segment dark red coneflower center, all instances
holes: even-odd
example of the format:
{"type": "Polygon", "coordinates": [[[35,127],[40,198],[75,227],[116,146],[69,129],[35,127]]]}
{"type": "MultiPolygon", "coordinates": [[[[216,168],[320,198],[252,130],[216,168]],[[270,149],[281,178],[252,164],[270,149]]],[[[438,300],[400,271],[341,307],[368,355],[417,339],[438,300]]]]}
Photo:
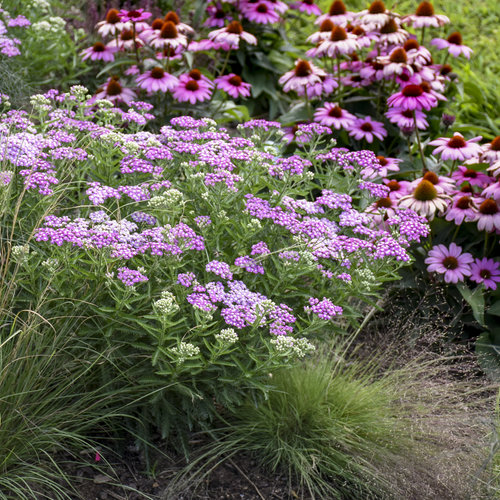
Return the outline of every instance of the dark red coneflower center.
{"type": "Polygon", "coordinates": [[[229,83],[234,86],[237,87],[241,86],[242,82],[242,80],[240,76],[236,75],[233,76],[228,79],[228,81],[229,83]]]}
{"type": "Polygon", "coordinates": [[[167,13],[164,18],[164,21],[169,21],[177,25],[180,23],[180,19],[178,15],[173,11],[171,11],[167,13]]]}
{"type": "Polygon", "coordinates": [[[428,93],[432,90],[431,86],[428,81],[423,81],[420,83],[421,89],[422,87],[423,92],[428,93]]]}
{"type": "Polygon", "coordinates": [[[415,13],[417,16],[424,17],[430,17],[434,16],[434,9],[431,3],[427,1],[422,1],[418,6],[415,13]]]}
{"type": "Polygon", "coordinates": [[[101,42],[96,42],[93,46],[93,51],[96,52],[104,52],[105,50],[105,45],[101,42]]]}
{"type": "Polygon", "coordinates": [[[378,161],[381,166],[386,166],[388,164],[388,160],[383,156],[376,156],[376,157],[378,161]]]}
{"type": "Polygon", "coordinates": [[[161,30],[163,26],[164,22],[163,19],[157,18],[152,22],[151,27],[154,30],[161,30]]]}
{"type": "Polygon", "coordinates": [[[333,41],[339,41],[346,40],[347,38],[347,34],[345,29],[339,26],[334,26],[331,33],[330,40],[333,41]]]}
{"type": "Polygon", "coordinates": [[[448,141],[447,146],[451,148],[457,149],[466,147],[468,145],[467,144],[463,137],[456,135],[455,135],[448,141]]]}
{"type": "Polygon", "coordinates": [[[214,15],[215,20],[216,19],[224,19],[225,17],[225,12],[223,10],[217,9],[214,15]]]}
{"type": "Polygon", "coordinates": [[[163,53],[164,57],[173,57],[176,55],[176,51],[173,47],[169,46],[166,48],[164,48],[163,53]]]}
{"type": "Polygon", "coordinates": [[[132,10],[128,12],[127,16],[130,18],[137,18],[141,17],[142,13],[137,10],[132,10]]]}
{"type": "Polygon", "coordinates": [[[314,5],[314,0],[302,0],[302,4],[303,3],[307,5],[314,5]]]}
{"type": "Polygon", "coordinates": [[[440,72],[440,74],[444,76],[452,72],[452,68],[451,65],[447,64],[445,64],[441,67],[440,72]]]}
{"type": "Polygon", "coordinates": [[[390,190],[392,192],[399,191],[401,188],[401,186],[398,181],[394,180],[390,180],[386,185],[390,190]]]}
{"type": "Polygon", "coordinates": [[[369,14],[381,14],[386,12],[386,8],[384,2],[380,0],[375,0],[370,6],[368,10],[369,14]]]}
{"type": "Polygon", "coordinates": [[[161,30],[160,37],[164,39],[174,39],[178,37],[178,33],[177,29],[175,25],[172,21],[166,21],[163,26],[161,30]]]}
{"type": "Polygon", "coordinates": [[[407,63],[407,56],[406,51],[402,48],[398,48],[394,50],[393,50],[389,58],[390,62],[395,63],[400,63],[402,64],[407,63]]]}
{"type": "Polygon", "coordinates": [[[497,203],[493,200],[491,199],[487,199],[480,204],[479,208],[479,212],[484,215],[495,215],[499,211],[497,203]]]}
{"type": "Polygon", "coordinates": [[[460,192],[465,193],[472,193],[473,191],[471,185],[468,183],[466,183],[461,187],[460,192]]]}
{"type": "Polygon", "coordinates": [[[122,87],[119,82],[118,82],[114,79],[112,79],[108,84],[106,88],[106,94],[109,96],[116,96],[121,94],[122,92],[122,87]]]}
{"type": "Polygon", "coordinates": [[[331,5],[328,12],[330,16],[344,15],[347,11],[346,7],[342,0],[335,0],[331,5]]]}
{"type": "Polygon", "coordinates": [[[201,80],[202,76],[201,71],[195,68],[188,73],[188,74],[191,79],[194,80],[198,81],[201,80]]]}
{"type": "Polygon", "coordinates": [[[329,32],[333,29],[335,25],[334,24],[331,20],[327,19],[326,19],[321,23],[319,28],[320,32],[329,32]]]}
{"type": "Polygon", "coordinates": [[[126,29],[122,31],[120,35],[120,39],[123,41],[126,41],[133,40],[134,37],[133,32],[134,31],[126,29]]]}
{"type": "Polygon", "coordinates": [[[491,274],[492,275],[490,271],[486,269],[483,269],[479,271],[479,275],[484,279],[488,279],[491,278],[491,274]]]}
{"type": "Polygon", "coordinates": [[[357,36],[364,36],[366,32],[365,31],[362,27],[358,26],[357,26],[352,29],[352,34],[356,35],[357,36]]]}
{"type": "Polygon", "coordinates": [[[106,22],[109,24],[116,24],[120,22],[119,11],[116,9],[110,9],[107,13],[106,18],[106,22]]]}
{"type": "Polygon", "coordinates": [[[372,66],[375,71],[378,71],[383,70],[384,66],[382,63],[375,61],[376,62],[372,62],[372,66]]]}
{"type": "Polygon", "coordinates": [[[402,95],[406,97],[417,97],[421,96],[424,92],[421,86],[417,84],[412,84],[405,86],[402,91],[402,95]]]}
{"type": "Polygon", "coordinates": [[[155,79],[160,79],[164,77],[165,71],[160,67],[155,67],[151,69],[150,76],[155,79]]]}
{"type": "Polygon", "coordinates": [[[490,150],[496,151],[500,151],[500,136],[496,136],[492,141],[490,145],[490,150]]]}
{"type": "Polygon", "coordinates": [[[437,174],[433,172],[429,171],[423,176],[423,179],[433,184],[433,185],[437,185],[439,182],[439,178],[437,174]]]}
{"type": "Polygon", "coordinates": [[[443,259],[442,263],[445,268],[449,270],[453,270],[458,268],[459,264],[458,265],[458,261],[455,257],[451,256],[448,256],[443,259]]]}
{"type": "Polygon", "coordinates": [[[226,32],[239,35],[243,32],[243,28],[241,24],[237,21],[232,21],[228,26],[227,25],[226,32]]]}
{"type": "Polygon", "coordinates": [[[424,179],[418,184],[413,194],[414,198],[419,201],[429,201],[434,200],[437,196],[437,191],[433,184],[429,181],[424,179]]]}
{"type": "Polygon", "coordinates": [[[309,76],[312,72],[312,70],[311,66],[309,62],[304,60],[299,60],[295,68],[295,76],[300,77],[305,77],[309,76]]]}
{"type": "Polygon", "coordinates": [[[380,29],[380,33],[383,34],[389,34],[394,33],[398,31],[398,26],[396,22],[393,18],[390,18],[388,22],[380,29]]]}
{"type": "Polygon", "coordinates": [[[256,9],[258,13],[264,14],[268,12],[268,7],[266,6],[267,5],[262,3],[258,5],[256,9]]]}
{"type": "Polygon", "coordinates": [[[400,113],[406,118],[413,118],[413,111],[411,110],[405,110],[400,113]]]}
{"type": "Polygon", "coordinates": [[[477,178],[478,174],[478,172],[472,169],[466,169],[464,173],[463,174],[464,177],[471,178],[477,178]]]}
{"type": "Polygon", "coordinates": [[[365,132],[371,132],[373,131],[373,127],[371,123],[367,122],[364,122],[360,127],[361,130],[365,132]]]}
{"type": "Polygon", "coordinates": [[[199,85],[196,80],[189,80],[185,85],[186,90],[190,91],[194,91],[192,92],[199,90],[199,85]]]}
{"type": "Polygon", "coordinates": [[[339,106],[335,106],[331,108],[328,113],[328,116],[335,118],[341,118],[343,113],[342,114],[342,110],[339,106]]]}
{"type": "Polygon", "coordinates": [[[462,196],[457,200],[456,207],[461,210],[465,210],[470,208],[472,204],[472,199],[468,196],[462,196]]]}
{"type": "Polygon", "coordinates": [[[462,45],[462,37],[460,33],[458,32],[453,32],[447,39],[447,40],[450,44],[461,45],[462,45]]]}
{"type": "Polygon", "coordinates": [[[419,49],[420,46],[417,40],[415,39],[408,39],[403,46],[404,49],[408,52],[409,50],[418,49],[419,49]]]}
{"type": "Polygon", "coordinates": [[[391,199],[387,197],[385,198],[380,198],[376,203],[376,207],[379,208],[388,208],[392,207],[393,204],[391,199]]]}

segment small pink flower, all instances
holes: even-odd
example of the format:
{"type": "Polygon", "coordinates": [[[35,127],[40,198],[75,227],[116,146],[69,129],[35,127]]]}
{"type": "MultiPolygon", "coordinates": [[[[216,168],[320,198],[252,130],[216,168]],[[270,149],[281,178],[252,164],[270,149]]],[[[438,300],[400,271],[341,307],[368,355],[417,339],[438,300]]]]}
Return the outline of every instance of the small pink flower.
{"type": "Polygon", "coordinates": [[[120,10],[118,14],[122,22],[131,22],[135,23],[139,22],[144,21],[153,15],[149,12],[145,12],[143,8],[137,9],[128,11],[124,9],[120,10]]]}
{"type": "Polygon", "coordinates": [[[458,193],[454,198],[452,204],[447,211],[445,217],[447,221],[453,221],[456,225],[460,225],[464,220],[467,222],[474,220],[475,214],[473,209],[474,201],[471,196],[470,196],[465,193],[458,193]]]}
{"type": "Polygon", "coordinates": [[[452,242],[449,248],[442,244],[435,246],[429,251],[428,256],[425,260],[429,272],[436,272],[444,275],[444,279],[446,283],[456,283],[459,281],[463,281],[466,276],[470,276],[471,272],[471,268],[470,264],[474,261],[471,253],[462,253],[462,248],[452,242]]]}
{"type": "Polygon", "coordinates": [[[82,60],[91,59],[92,61],[101,60],[105,62],[110,62],[114,60],[114,54],[117,49],[109,46],[104,45],[102,42],[96,42],[93,46],[83,50],[81,53],[83,57],[82,56],[82,60]]]}
{"type": "Polygon", "coordinates": [[[350,54],[360,49],[360,46],[356,36],[346,31],[343,27],[335,25],[332,30],[330,36],[320,44],[316,51],[316,56],[319,57],[323,56],[334,57],[341,55],[350,54]]]}
{"type": "Polygon", "coordinates": [[[483,283],[486,289],[497,290],[497,283],[500,282],[500,263],[493,260],[485,258],[481,259],[476,258],[471,265],[471,272],[470,279],[478,284],[483,283]]]}
{"type": "Polygon", "coordinates": [[[351,127],[349,134],[357,140],[365,139],[368,143],[372,143],[375,137],[381,141],[387,136],[387,132],[383,126],[383,124],[374,120],[371,117],[367,116],[364,118],[360,118],[356,120],[351,127]]]}
{"type": "Polygon", "coordinates": [[[219,77],[214,80],[218,88],[224,91],[234,98],[243,97],[249,97],[250,93],[251,85],[242,81],[241,77],[233,73],[219,77]]]}
{"type": "Polygon", "coordinates": [[[186,102],[188,101],[192,104],[205,101],[210,98],[211,92],[209,85],[204,81],[181,77],[178,85],[173,92],[173,97],[180,102],[186,102]]]}
{"type": "Polygon", "coordinates": [[[429,142],[429,145],[438,147],[434,149],[433,154],[441,154],[441,158],[444,160],[456,160],[463,161],[476,155],[481,152],[481,146],[476,143],[481,140],[481,136],[476,137],[466,141],[462,135],[456,132],[452,138],[439,138],[433,141],[429,142]]]}
{"type": "Polygon", "coordinates": [[[139,87],[147,91],[148,93],[161,91],[166,92],[173,89],[178,86],[179,82],[178,78],[164,71],[164,69],[160,67],[155,67],[135,79],[139,87]]]}
{"type": "Polygon", "coordinates": [[[106,83],[104,87],[101,87],[89,102],[93,102],[99,99],[106,99],[114,103],[118,103],[123,102],[129,105],[137,97],[135,92],[128,88],[123,87],[120,83],[117,78],[110,78],[106,83]]]}
{"type": "Polygon", "coordinates": [[[439,49],[448,49],[449,54],[455,57],[462,55],[468,59],[470,59],[471,54],[473,52],[471,48],[462,44],[462,35],[458,32],[454,32],[446,39],[434,38],[430,43],[435,46],[439,49]]]}
{"type": "Polygon", "coordinates": [[[303,90],[305,87],[322,82],[322,78],[326,76],[326,73],[321,69],[317,67],[313,64],[305,60],[297,60],[294,69],[286,73],[280,77],[279,82],[283,87],[283,92],[298,91],[303,90]]]}
{"type": "Polygon", "coordinates": [[[232,21],[229,25],[223,28],[213,31],[208,34],[208,38],[214,42],[222,43],[226,43],[233,49],[238,49],[239,47],[240,40],[242,40],[249,44],[255,45],[257,44],[257,40],[255,36],[249,33],[244,31],[242,25],[237,21],[232,21]]]}
{"type": "Polygon", "coordinates": [[[106,16],[106,20],[97,23],[96,27],[99,34],[104,38],[108,36],[114,36],[119,33],[124,29],[131,28],[131,23],[122,22],[120,18],[119,11],[116,9],[109,9],[106,16]]]}
{"type": "Polygon", "coordinates": [[[334,127],[337,131],[342,128],[349,129],[354,124],[356,117],[347,111],[339,107],[337,103],[333,103],[325,102],[323,107],[317,109],[314,115],[314,120],[322,125],[334,127]]]}

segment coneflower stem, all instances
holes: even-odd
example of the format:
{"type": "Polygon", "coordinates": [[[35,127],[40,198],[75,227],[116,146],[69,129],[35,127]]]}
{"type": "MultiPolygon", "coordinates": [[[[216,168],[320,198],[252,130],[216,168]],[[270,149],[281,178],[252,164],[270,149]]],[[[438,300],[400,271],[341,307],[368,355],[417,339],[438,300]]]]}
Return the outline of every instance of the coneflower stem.
{"type": "Polygon", "coordinates": [[[427,171],[429,169],[427,169],[424,155],[422,145],[420,139],[417,123],[415,110],[413,110],[413,116],[415,131],[417,141],[423,169],[422,174],[424,175],[427,171]]]}
{"type": "Polygon", "coordinates": [[[307,87],[306,85],[304,88],[304,93],[306,104],[306,106],[308,117],[311,121],[313,117],[312,114],[312,110],[308,94],[307,87]]]}
{"type": "Polygon", "coordinates": [[[483,257],[487,257],[487,253],[488,241],[489,233],[487,232],[485,233],[484,248],[483,253],[483,257]]]}
{"type": "Polygon", "coordinates": [[[337,70],[338,88],[338,92],[339,98],[338,96],[339,105],[341,105],[342,96],[343,92],[342,93],[341,73],[341,58],[339,54],[337,57],[337,70]]]}
{"type": "Polygon", "coordinates": [[[225,59],[222,67],[220,72],[218,76],[221,76],[224,72],[227,66],[229,59],[231,51],[232,50],[229,50],[225,59]]]}
{"type": "Polygon", "coordinates": [[[422,26],[421,34],[421,38],[420,45],[424,45],[425,33],[425,26],[422,26]]]}
{"type": "Polygon", "coordinates": [[[142,69],[139,57],[137,40],[136,39],[136,25],[134,21],[132,24],[133,29],[133,33],[134,47],[137,64],[140,69],[142,69]]]}

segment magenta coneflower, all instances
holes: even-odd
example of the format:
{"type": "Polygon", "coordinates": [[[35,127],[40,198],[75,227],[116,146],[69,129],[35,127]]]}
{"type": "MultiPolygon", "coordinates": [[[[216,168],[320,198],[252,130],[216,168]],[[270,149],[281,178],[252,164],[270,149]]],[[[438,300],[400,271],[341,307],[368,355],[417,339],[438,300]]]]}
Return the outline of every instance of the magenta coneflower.
{"type": "Polygon", "coordinates": [[[224,28],[212,31],[208,35],[209,39],[215,42],[226,43],[233,49],[238,49],[239,47],[240,40],[242,40],[249,44],[256,45],[257,41],[256,37],[249,33],[244,31],[242,25],[237,21],[232,21],[229,25],[224,28]]]}
{"type": "Polygon", "coordinates": [[[326,55],[330,57],[336,57],[340,55],[349,54],[358,50],[360,47],[356,36],[346,31],[343,27],[335,25],[330,34],[329,38],[325,39],[319,46],[316,54],[318,57],[326,55]]]}
{"type": "Polygon", "coordinates": [[[136,78],[136,81],[139,87],[149,92],[155,92],[159,91],[166,92],[175,88],[179,83],[178,78],[164,71],[164,69],[160,67],[153,67],[152,69],[141,75],[136,78]]]}
{"type": "Polygon", "coordinates": [[[301,0],[300,2],[296,3],[290,5],[291,8],[310,15],[320,16],[322,13],[321,9],[315,4],[314,0],[301,0]]]}
{"type": "Polygon", "coordinates": [[[464,221],[469,222],[474,220],[475,214],[473,208],[475,206],[474,201],[472,197],[463,193],[460,193],[453,198],[453,202],[446,213],[445,217],[447,221],[454,221],[455,225],[460,225],[464,221]]]}
{"type": "Polygon", "coordinates": [[[466,141],[460,133],[456,132],[452,138],[439,138],[430,142],[429,145],[438,147],[434,149],[433,154],[440,154],[443,160],[456,160],[463,161],[480,153],[481,149],[480,145],[476,143],[481,140],[481,136],[476,137],[466,141]]]}
{"type": "Polygon", "coordinates": [[[470,279],[479,284],[484,284],[485,288],[494,290],[498,289],[496,283],[500,282],[500,263],[492,259],[485,258],[479,259],[476,258],[471,265],[471,270],[470,279]]]}
{"type": "Polygon", "coordinates": [[[437,99],[432,94],[424,92],[424,90],[421,85],[413,84],[409,84],[404,87],[398,92],[390,96],[387,101],[389,107],[394,107],[399,109],[413,111],[411,110],[416,110],[420,111],[424,109],[429,110],[437,105],[437,99]]]}
{"type": "Polygon", "coordinates": [[[267,2],[263,1],[256,3],[246,3],[242,10],[242,14],[249,20],[256,23],[261,24],[272,24],[278,22],[280,19],[279,13],[278,15],[275,10],[270,7],[267,2]]]}
{"type": "Polygon", "coordinates": [[[436,272],[444,275],[444,279],[446,283],[456,283],[459,281],[463,281],[466,276],[470,276],[471,272],[470,264],[474,261],[471,253],[462,253],[462,248],[454,243],[451,243],[449,248],[442,244],[434,246],[429,252],[425,262],[428,266],[427,268],[429,272],[436,272]]]}
{"type": "Polygon", "coordinates": [[[286,73],[280,77],[279,82],[283,87],[283,91],[286,92],[301,90],[305,87],[311,85],[318,83],[321,83],[321,78],[327,76],[324,71],[308,61],[299,59],[296,63],[294,69],[286,73]]]}
{"type": "Polygon", "coordinates": [[[430,220],[434,218],[436,211],[444,212],[449,204],[450,197],[434,186],[430,181],[423,179],[419,183],[410,193],[404,196],[399,199],[399,205],[413,210],[419,214],[426,217],[430,220]]]}
{"type": "Polygon", "coordinates": [[[214,87],[214,82],[211,81],[207,76],[203,75],[199,69],[193,68],[187,73],[183,74],[179,76],[179,80],[194,80],[201,83],[204,86],[206,86],[211,89],[214,87]]]}
{"type": "Polygon", "coordinates": [[[399,200],[403,196],[407,195],[409,191],[410,181],[399,181],[392,179],[393,180],[387,179],[383,179],[384,184],[390,189],[389,195],[388,195],[391,199],[395,200],[399,200]]]}
{"type": "Polygon", "coordinates": [[[220,4],[216,5],[218,6],[209,5],[206,9],[208,17],[203,24],[209,27],[217,27],[219,28],[224,27],[226,20],[230,21],[233,19],[225,12],[220,4]]]}
{"type": "Polygon", "coordinates": [[[470,183],[470,185],[476,185],[481,187],[485,187],[489,184],[491,180],[489,176],[483,172],[468,168],[465,166],[458,166],[458,169],[451,174],[451,177],[459,184],[466,182],[470,183]]]}
{"type": "Polygon", "coordinates": [[[154,31],[147,39],[148,44],[155,49],[160,50],[171,48],[175,49],[179,46],[183,46],[186,47],[188,43],[186,36],[180,33],[173,21],[166,21],[160,31],[154,31]]]}
{"type": "Polygon", "coordinates": [[[413,115],[415,112],[416,123],[418,129],[423,130],[427,129],[429,125],[423,112],[418,110],[407,110],[396,108],[390,108],[385,114],[391,123],[393,123],[401,129],[410,129],[415,127],[414,119],[413,115]]]}
{"type": "Polygon", "coordinates": [[[348,12],[344,3],[342,0],[334,0],[330,6],[329,10],[327,13],[320,16],[315,20],[315,24],[322,24],[326,19],[336,25],[343,25],[351,21],[354,17],[354,12],[348,12]]]}
{"type": "Polygon", "coordinates": [[[493,199],[489,198],[480,203],[478,207],[475,211],[474,221],[477,221],[477,226],[480,231],[484,230],[488,232],[499,231],[500,229],[500,210],[498,204],[498,202],[493,199]]]}
{"type": "Polygon", "coordinates": [[[325,102],[323,107],[318,108],[314,114],[314,120],[323,125],[332,127],[338,130],[342,128],[345,129],[349,129],[354,123],[356,117],[347,111],[339,107],[337,103],[333,103],[325,102]]]}
{"type": "Polygon", "coordinates": [[[96,26],[98,33],[104,38],[108,36],[114,36],[118,33],[120,33],[123,29],[132,27],[130,23],[123,22],[120,20],[119,11],[113,8],[108,10],[105,20],[97,23],[96,26]]]}
{"type": "Polygon", "coordinates": [[[430,43],[435,46],[439,49],[448,49],[449,54],[455,57],[462,55],[468,59],[469,59],[473,51],[470,47],[463,45],[462,40],[462,35],[458,32],[454,32],[446,39],[436,38],[432,39],[430,43]]]}
{"type": "Polygon", "coordinates": [[[313,84],[302,87],[299,87],[296,91],[299,96],[303,96],[307,93],[308,98],[319,97],[323,95],[326,96],[331,94],[338,86],[337,80],[330,75],[327,74],[326,76],[320,76],[320,81],[313,84]]]}
{"type": "Polygon", "coordinates": [[[432,4],[427,1],[422,1],[418,6],[414,14],[404,17],[402,22],[410,24],[415,28],[432,27],[439,27],[450,22],[449,17],[442,15],[436,15],[432,4]]]}
{"type": "Polygon", "coordinates": [[[124,9],[120,10],[118,14],[122,22],[130,22],[135,23],[139,22],[144,21],[153,15],[149,12],[147,12],[141,8],[128,11],[124,9]]]}
{"type": "Polygon", "coordinates": [[[498,181],[494,182],[484,189],[483,190],[481,194],[482,198],[493,198],[495,201],[500,202],[500,182],[498,181]]]}
{"type": "Polygon", "coordinates": [[[81,52],[83,61],[89,58],[93,61],[100,60],[106,62],[110,62],[114,60],[114,54],[117,50],[116,48],[104,45],[102,42],[96,42],[92,47],[85,49],[81,52]]]}
{"type": "Polygon", "coordinates": [[[192,104],[205,101],[210,98],[211,92],[209,85],[201,79],[198,80],[187,77],[184,75],[180,77],[179,85],[173,90],[173,97],[180,102],[186,102],[188,101],[192,104]]]}
{"type": "Polygon", "coordinates": [[[357,15],[357,18],[362,25],[366,26],[367,29],[371,31],[380,29],[383,26],[388,22],[393,14],[386,7],[383,1],[379,0],[374,0],[367,10],[360,11],[357,15]]]}
{"type": "Polygon", "coordinates": [[[116,78],[112,77],[106,83],[104,87],[99,88],[94,96],[90,101],[94,102],[95,100],[102,99],[106,99],[114,103],[124,102],[128,105],[137,97],[136,93],[132,90],[128,88],[123,87],[116,78]]]}
{"type": "Polygon", "coordinates": [[[365,139],[368,143],[372,143],[375,137],[382,141],[387,136],[387,132],[384,127],[382,123],[374,120],[371,117],[367,116],[364,118],[360,118],[354,121],[349,132],[349,134],[357,140],[365,139]]]}
{"type": "Polygon", "coordinates": [[[361,170],[360,175],[365,179],[373,179],[379,177],[387,177],[390,172],[396,172],[400,170],[398,165],[402,160],[379,155],[376,157],[378,161],[378,166],[371,165],[366,167],[361,170]]]}
{"type": "Polygon", "coordinates": [[[218,88],[224,91],[234,98],[243,97],[249,97],[250,93],[251,85],[243,81],[241,77],[233,73],[227,75],[221,76],[215,79],[215,82],[218,88]]]}

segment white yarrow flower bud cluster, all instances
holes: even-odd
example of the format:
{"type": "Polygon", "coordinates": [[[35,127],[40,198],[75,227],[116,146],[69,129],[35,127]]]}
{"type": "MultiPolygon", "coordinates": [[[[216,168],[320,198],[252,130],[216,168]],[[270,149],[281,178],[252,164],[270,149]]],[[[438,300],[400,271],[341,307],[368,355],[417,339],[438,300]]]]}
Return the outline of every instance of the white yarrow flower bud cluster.
{"type": "Polygon", "coordinates": [[[278,352],[284,354],[290,353],[300,358],[302,358],[307,354],[315,350],[315,346],[309,342],[306,338],[296,338],[288,336],[279,336],[271,340],[271,344],[273,344],[278,352]]]}
{"type": "Polygon", "coordinates": [[[215,338],[219,341],[227,346],[229,346],[237,342],[238,340],[238,336],[234,329],[232,328],[228,328],[227,329],[223,329],[220,333],[215,335],[215,338]]]}
{"type": "Polygon", "coordinates": [[[159,314],[167,316],[171,315],[179,310],[179,306],[176,302],[176,297],[172,293],[164,290],[161,294],[161,298],[153,303],[154,308],[159,314]]]}
{"type": "Polygon", "coordinates": [[[191,343],[184,342],[180,342],[179,346],[171,349],[171,352],[175,355],[177,359],[176,358],[177,363],[183,363],[186,359],[191,358],[196,356],[200,354],[200,349],[196,346],[191,343]]]}

